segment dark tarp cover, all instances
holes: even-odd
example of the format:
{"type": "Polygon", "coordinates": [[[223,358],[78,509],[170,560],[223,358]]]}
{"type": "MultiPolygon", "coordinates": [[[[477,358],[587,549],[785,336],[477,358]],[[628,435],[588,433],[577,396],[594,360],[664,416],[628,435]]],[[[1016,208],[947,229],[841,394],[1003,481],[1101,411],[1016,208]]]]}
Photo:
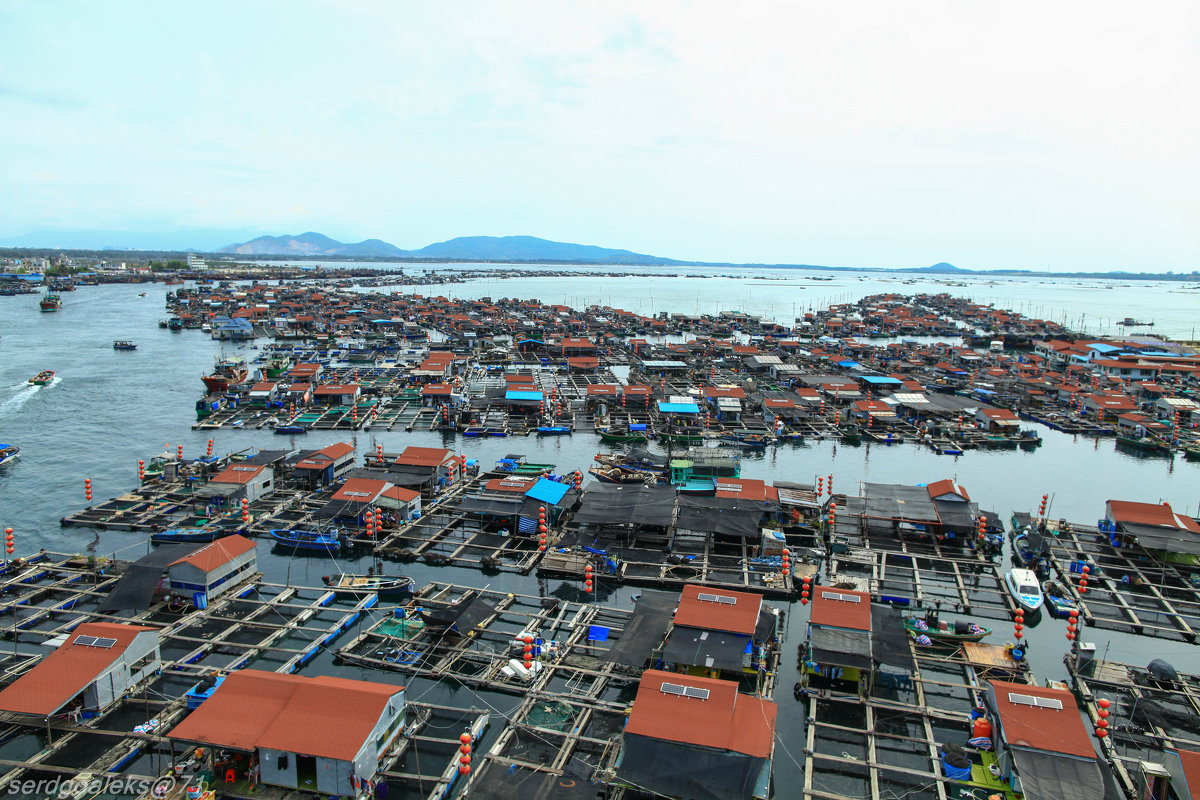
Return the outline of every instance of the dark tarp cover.
{"type": "Polygon", "coordinates": [[[865,514],[870,517],[882,519],[900,520],[920,523],[937,522],[939,517],[926,487],[891,484],[863,483],[863,496],[865,500],[865,514]]]}
{"type": "Polygon", "coordinates": [[[958,531],[973,531],[976,525],[975,518],[971,508],[971,504],[958,501],[934,500],[933,503],[938,516],[943,526],[958,531]]]}
{"type": "Polygon", "coordinates": [[[819,664],[851,668],[868,669],[872,666],[871,639],[869,632],[856,631],[818,626],[813,626],[810,641],[813,660],[819,664]]]}
{"type": "Polygon", "coordinates": [[[773,613],[771,607],[765,606],[761,607],[755,629],[754,636],[755,641],[760,642],[768,641],[774,631],[778,616],[773,613]]]}
{"type": "Polygon", "coordinates": [[[424,613],[424,622],[430,627],[452,629],[464,635],[471,630],[480,622],[496,613],[496,609],[480,597],[476,596],[468,599],[424,613]]]}
{"type": "Polygon", "coordinates": [[[194,552],[208,545],[201,543],[160,545],[153,551],[129,566],[108,596],[97,609],[97,613],[109,613],[121,611],[144,611],[149,608],[155,592],[169,564],[194,552]]]}
{"type": "Polygon", "coordinates": [[[1012,751],[1016,770],[1020,777],[1021,788],[1026,800],[1099,800],[1105,797],[1105,784],[1099,765],[1095,759],[1083,759],[1062,754],[1014,747],[1012,751]]]}
{"type": "Polygon", "coordinates": [[[676,625],[673,629],[663,651],[663,656],[665,660],[677,663],[717,669],[737,670],[742,667],[744,654],[750,637],[723,632],[706,630],[676,625]]]}
{"type": "Polygon", "coordinates": [[[712,497],[690,497],[681,495],[678,499],[677,527],[691,530],[709,532],[719,535],[753,538],[760,536],[763,515],[777,509],[777,504],[736,498],[712,497]]]}
{"type": "Polygon", "coordinates": [[[418,486],[434,482],[436,474],[436,467],[420,467],[405,465],[394,465],[389,466],[386,475],[381,478],[395,485],[405,487],[418,486]]]}
{"type": "Polygon", "coordinates": [[[636,524],[668,527],[673,522],[676,497],[674,487],[652,487],[641,484],[598,484],[589,488],[583,495],[581,508],[574,515],[574,521],[581,525],[605,525],[636,524]]]}
{"type": "Polygon", "coordinates": [[[1121,523],[1121,528],[1126,534],[1136,537],[1140,545],[1149,550],[1161,550],[1174,553],[1200,555],[1200,535],[1185,530],[1154,526],[1129,523],[1121,523]]]}
{"type": "Polygon", "coordinates": [[[638,788],[670,797],[691,800],[744,800],[752,795],[769,764],[768,760],[737,753],[691,747],[687,745],[626,733],[621,757],[617,767],[617,778],[638,788]]]}
{"type": "Polygon", "coordinates": [[[600,659],[631,667],[638,667],[645,664],[651,651],[659,647],[669,626],[678,602],[678,596],[663,592],[646,592],[637,602],[631,618],[626,624],[621,636],[608,651],[599,655],[600,659]]]}
{"type": "Polygon", "coordinates": [[[1017,531],[1031,524],[1032,522],[1032,516],[1026,512],[1014,512],[1012,516],[1012,524],[1017,531]]]}
{"type": "Polygon", "coordinates": [[[899,610],[891,606],[880,604],[871,604],[871,635],[872,657],[878,663],[901,669],[911,673],[915,668],[915,662],[910,644],[910,637],[903,624],[903,618],[899,610]]]}
{"type": "Polygon", "coordinates": [[[314,512],[313,517],[323,519],[344,518],[348,519],[356,518],[367,509],[368,504],[355,501],[338,499],[340,500],[331,500],[314,512]]]}
{"type": "Polygon", "coordinates": [[[567,800],[594,800],[597,786],[589,781],[592,768],[585,763],[573,759],[568,763],[562,776],[531,770],[522,766],[503,767],[495,763],[487,764],[486,772],[481,771],[469,790],[463,794],[464,800],[556,800],[560,798],[567,800]]]}

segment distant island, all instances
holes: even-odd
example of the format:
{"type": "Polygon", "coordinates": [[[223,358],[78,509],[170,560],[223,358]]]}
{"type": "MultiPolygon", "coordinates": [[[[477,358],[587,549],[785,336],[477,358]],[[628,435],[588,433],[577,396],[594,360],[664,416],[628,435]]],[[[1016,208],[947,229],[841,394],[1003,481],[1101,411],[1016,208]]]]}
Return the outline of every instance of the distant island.
{"type": "MultiPolygon", "coordinates": [[[[948,279],[1020,277],[1025,278],[1122,280],[1156,280],[1200,282],[1200,271],[1159,273],[1123,271],[1054,272],[1043,269],[966,269],[943,261],[924,267],[885,268],[868,266],[838,267],[814,264],[780,263],[713,262],[674,259],[619,249],[553,241],[531,236],[464,236],[407,251],[377,237],[347,244],[315,231],[296,235],[267,235],[213,249],[200,248],[177,249],[162,246],[164,234],[138,234],[125,231],[75,232],[52,234],[29,234],[0,241],[0,259],[71,256],[146,262],[179,260],[189,252],[210,255],[220,260],[272,261],[282,259],[298,261],[345,261],[423,263],[509,263],[527,265],[594,265],[774,269],[926,276],[948,279]],[[158,242],[159,247],[138,249],[119,247],[82,247],[83,240],[158,242]],[[62,242],[59,247],[34,246],[52,236],[62,242]]],[[[201,231],[210,243],[219,232],[201,231]]]]}
{"type": "Polygon", "coordinates": [[[431,244],[416,250],[404,250],[379,239],[369,239],[355,243],[343,243],[319,233],[309,232],[300,235],[262,236],[240,244],[233,244],[219,249],[217,253],[244,256],[274,256],[425,260],[515,261],[543,261],[631,265],[676,265],[684,262],[618,249],[551,241],[531,236],[468,236],[431,244]]]}

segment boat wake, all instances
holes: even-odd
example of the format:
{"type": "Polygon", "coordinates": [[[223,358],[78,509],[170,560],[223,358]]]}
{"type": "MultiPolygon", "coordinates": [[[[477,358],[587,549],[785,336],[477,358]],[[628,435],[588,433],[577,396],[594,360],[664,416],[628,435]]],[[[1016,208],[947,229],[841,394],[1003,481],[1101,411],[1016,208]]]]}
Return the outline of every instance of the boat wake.
{"type": "Polygon", "coordinates": [[[16,412],[43,387],[39,386],[22,383],[18,392],[0,403],[0,415],[7,415],[16,412]]]}

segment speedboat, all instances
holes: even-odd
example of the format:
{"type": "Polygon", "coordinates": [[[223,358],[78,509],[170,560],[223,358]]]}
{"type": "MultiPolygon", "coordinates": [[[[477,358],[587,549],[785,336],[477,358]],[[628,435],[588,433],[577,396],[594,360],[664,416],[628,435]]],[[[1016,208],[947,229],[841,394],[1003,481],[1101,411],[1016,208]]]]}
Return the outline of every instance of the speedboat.
{"type": "Polygon", "coordinates": [[[19,446],[12,444],[0,444],[0,466],[4,466],[17,458],[19,454],[19,446]]]}
{"type": "Polygon", "coordinates": [[[1044,599],[1042,587],[1035,573],[1031,570],[1023,568],[1012,568],[1005,576],[1005,584],[1008,591],[1017,602],[1019,607],[1029,612],[1035,612],[1041,609],[1044,599]]]}
{"type": "Polygon", "coordinates": [[[43,370],[33,377],[29,379],[28,383],[32,385],[47,385],[54,377],[56,373],[52,370],[43,370]]]}

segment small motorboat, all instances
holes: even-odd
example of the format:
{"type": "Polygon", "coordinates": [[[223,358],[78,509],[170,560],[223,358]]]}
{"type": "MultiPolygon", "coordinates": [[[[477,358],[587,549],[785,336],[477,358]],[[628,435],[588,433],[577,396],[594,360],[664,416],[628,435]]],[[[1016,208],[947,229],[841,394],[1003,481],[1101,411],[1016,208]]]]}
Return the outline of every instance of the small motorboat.
{"type": "Polygon", "coordinates": [[[126,340],[117,340],[113,342],[113,350],[124,350],[128,351],[137,349],[137,346],[134,342],[126,340]]]}
{"type": "Polygon", "coordinates": [[[1005,576],[1005,584],[1009,593],[1023,610],[1030,612],[1036,612],[1040,610],[1044,602],[1042,587],[1036,575],[1032,570],[1023,568],[1012,568],[1005,576]]]}
{"type": "Polygon", "coordinates": [[[34,385],[47,385],[54,377],[56,373],[52,370],[43,370],[28,381],[29,384],[34,385]]]}
{"type": "Polygon", "coordinates": [[[13,444],[0,444],[0,466],[4,466],[18,458],[20,448],[13,444]]]}
{"type": "Polygon", "coordinates": [[[928,614],[923,617],[905,617],[904,622],[904,627],[915,639],[922,635],[927,636],[930,640],[939,642],[980,641],[991,633],[991,629],[983,627],[973,622],[962,620],[949,621],[939,620],[936,614],[928,614]]]}
{"type": "Polygon", "coordinates": [[[274,529],[269,532],[269,536],[284,547],[296,550],[307,550],[327,552],[332,552],[340,550],[343,544],[341,535],[337,531],[325,532],[318,532],[288,529],[274,529]]]}
{"type": "Polygon", "coordinates": [[[643,430],[641,431],[629,429],[624,430],[617,428],[600,428],[596,430],[602,441],[613,443],[646,443],[648,440],[648,434],[643,430]]]}
{"type": "Polygon", "coordinates": [[[199,542],[211,542],[224,535],[222,531],[216,529],[200,528],[178,528],[176,529],[169,529],[152,533],[150,541],[154,543],[199,542]]]}
{"type": "Polygon", "coordinates": [[[1047,580],[1042,583],[1042,588],[1045,606],[1049,609],[1050,614],[1056,618],[1069,617],[1071,611],[1077,608],[1066,589],[1057,580],[1047,580]]]}
{"type": "Polygon", "coordinates": [[[412,577],[400,576],[387,576],[370,573],[366,575],[356,575],[344,573],[323,576],[323,581],[326,587],[335,592],[351,594],[363,594],[374,593],[382,595],[391,594],[411,594],[415,588],[415,581],[412,577]]]}
{"type": "Polygon", "coordinates": [[[304,434],[308,432],[308,428],[300,425],[283,425],[274,428],[274,433],[278,435],[300,434],[304,434]]]}

